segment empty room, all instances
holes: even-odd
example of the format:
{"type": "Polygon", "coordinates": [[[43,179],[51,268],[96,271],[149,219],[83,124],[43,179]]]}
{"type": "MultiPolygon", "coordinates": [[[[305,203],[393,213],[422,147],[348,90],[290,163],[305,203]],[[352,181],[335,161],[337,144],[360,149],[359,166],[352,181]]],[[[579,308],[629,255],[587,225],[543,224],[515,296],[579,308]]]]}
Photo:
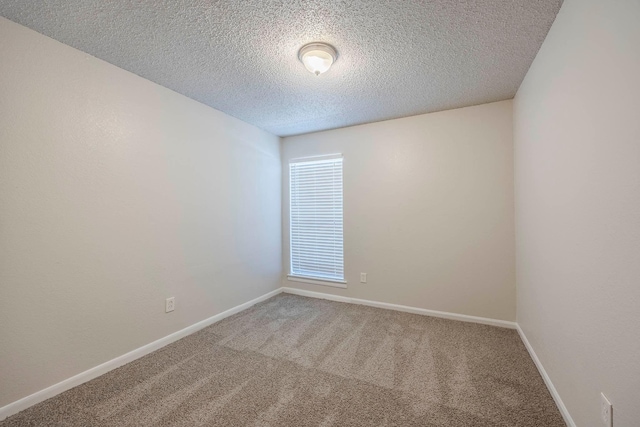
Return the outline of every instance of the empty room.
{"type": "Polygon", "coordinates": [[[475,427],[639,427],[640,417],[640,0],[215,1],[211,0],[0,0],[0,427],[36,426],[475,427]]]}

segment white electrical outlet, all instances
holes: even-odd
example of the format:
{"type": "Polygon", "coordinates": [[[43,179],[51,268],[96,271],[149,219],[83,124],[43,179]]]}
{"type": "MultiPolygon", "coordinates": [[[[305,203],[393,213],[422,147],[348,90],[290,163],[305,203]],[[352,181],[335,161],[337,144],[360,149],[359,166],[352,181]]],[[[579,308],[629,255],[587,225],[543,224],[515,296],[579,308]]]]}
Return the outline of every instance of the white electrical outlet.
{"type": "Polygon", "coordinates": [[[175,297],[171,297],[166,299],[165,310],[166,314],[167,313],[174,311],[175,307],[175,297]]]}
{"type": "Polygon", "coordinates": [[[603,423],[604,427],[613,427],[613,420],[612,405],[605,395],[601,392],[601,416],[603,423]]]}
{"type": "Polygon", "coordinates": [[[360,282],[363,283],[367,283],[367,273],[360,273],[360,282]]]}

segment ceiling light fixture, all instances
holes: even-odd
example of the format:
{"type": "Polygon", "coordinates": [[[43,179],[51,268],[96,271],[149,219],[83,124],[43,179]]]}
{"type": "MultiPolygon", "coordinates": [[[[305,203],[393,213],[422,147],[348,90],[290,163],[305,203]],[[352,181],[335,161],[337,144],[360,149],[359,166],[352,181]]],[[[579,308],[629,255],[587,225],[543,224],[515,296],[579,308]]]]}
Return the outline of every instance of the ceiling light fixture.
{"type": "Polygon", "coordinates": [[[337,50],[332,46],[325,43],[314,42],[303,46],[299,51],[298,56],[301,62],[305,65],[306,69],[317,76],[327,71],[336,60],[337,58],[337,50]]]}

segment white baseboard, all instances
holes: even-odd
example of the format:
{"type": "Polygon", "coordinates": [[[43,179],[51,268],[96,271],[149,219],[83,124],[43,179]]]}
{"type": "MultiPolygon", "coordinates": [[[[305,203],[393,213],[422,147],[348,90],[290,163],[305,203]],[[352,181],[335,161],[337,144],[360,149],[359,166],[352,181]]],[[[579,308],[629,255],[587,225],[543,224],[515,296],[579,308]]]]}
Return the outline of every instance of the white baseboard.
{"type": "Polygon", "coordinates": [[[479,317],[453,313],[437,311],[394,304],[379,302],[317,292],[304,290],[295,288],[283,287],[282,291],[286,293],[309,297],[348,303],[364,305],[423,315],[461,321],[484,324],[488,325],[508,328],[517,330],[531,357],[534,362],[555,402],[568,427],[577,427],[567,409],[528,340],[519,325],[515,322],[479,317]]]}
{"type": "Polygon", "coordinates": [[[557,406],[568,427],[576,427],[576,425],[569,413],[560,396],[534,350],[520,326],[517,324],[517,330],[523,342],[543,379],[557,406]]]}
{"type": "Polygon", "coordinates": [[[508,321],[438,311],[393,304],[334,295],[286,287],[282,287],[264,295],[220,313],[125,354],[23,398],[0,408],[0,421],[29,407],[48,399],[146,355],[195,332],[283,292],[297,295],[381,308],[435,317],[508,328],[517,330],[566,422],[569,427],[576,427],[571,417],[554,386],[526,337],[517,323],[508,321]]]}
{"type": "Polygon", "coordinates": [[[93,379],[123,365],[131,362],[206,327],[274,296],[282,292],[282,287],[266,294],[206,319],[127,353],[67,379],[0,408],[0,421],[25,409],[93,379]]]}
{"type": "Polygon", "coordinates": [[[460,321],[482,324],[512,329],[516,329],[516,323],[514,322],[488,318],[445,312],[394,304],[353,298],[342,296],[303,290],[295,288],[283,287],[283,292],[298,295],[335,301],[362,305],[399,311],[428,316],[460,321]]]}

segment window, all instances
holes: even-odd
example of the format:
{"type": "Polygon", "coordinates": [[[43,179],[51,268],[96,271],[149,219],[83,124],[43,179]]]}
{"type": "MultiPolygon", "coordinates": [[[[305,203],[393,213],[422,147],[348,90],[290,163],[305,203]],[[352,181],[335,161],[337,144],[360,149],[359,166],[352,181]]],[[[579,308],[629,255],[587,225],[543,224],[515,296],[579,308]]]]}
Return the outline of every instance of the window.
{"type": "Polygon", "coordinates": [[[289,165],[290,207],[290,251],[291,279],[313,279],[332,282],[344,283],[343,240],[343,161],[341,154],[292,160],[289,165]]]}

